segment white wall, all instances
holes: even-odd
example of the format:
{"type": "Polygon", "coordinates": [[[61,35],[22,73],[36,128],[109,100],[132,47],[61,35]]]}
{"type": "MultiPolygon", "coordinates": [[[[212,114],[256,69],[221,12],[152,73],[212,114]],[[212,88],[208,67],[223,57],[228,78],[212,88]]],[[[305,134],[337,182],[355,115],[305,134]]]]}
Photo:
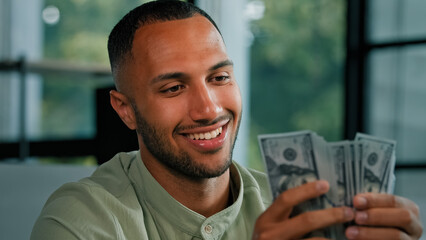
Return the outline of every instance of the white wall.
{"type": "Polygon", "coordinates": [[[22,164],[10,164],[0,163],[0,239],[29,239],[31,231],[35,221],[39,215],[42,208],[47,199],[58,187],[67,182],[76,181],[91,174],[95,169],[95,167],[59,165],[44,165],[22,164]]]}
{"type": "Polygon", "coordinates": [[[246,0],[217,0],[213,1],[209,0],[198,0],[197,5],[211,16],[218,26],[223,36],[229,56],[234,63],[234,72],[241,91],[243,106],[243,115],[238,135],[233,154],[233,159],[243,165],[247,165],[247,153],[249,134],[249,111],[250,107],[249,98],[249,48],[250,42],[247,19],[245,19],[244,11],[246,4],[246,0]]]}

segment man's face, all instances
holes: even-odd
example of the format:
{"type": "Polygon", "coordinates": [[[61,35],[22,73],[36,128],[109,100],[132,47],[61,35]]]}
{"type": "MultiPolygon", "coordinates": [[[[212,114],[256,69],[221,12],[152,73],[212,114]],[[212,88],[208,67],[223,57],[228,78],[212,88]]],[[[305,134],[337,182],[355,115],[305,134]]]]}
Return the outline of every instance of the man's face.
{"type": "Polygon", "coordinates": [[[233,73],[233,68],[220,35],[214,27],[206,18],[198,16],[186,19],[157,23],[145,26],[136,31],[134,39],[132,52],[133,58],[128,61],[125,71],[122,75],[130,86],[128,95],[131,99],[135,114],[142,157],[145,161],[158,161],[164,166],[186,176],[198,178],[215,177],[221,175],[230,165],[233,146],[235,141],[241,116],[241,99],[239,89],[233,73]]]}

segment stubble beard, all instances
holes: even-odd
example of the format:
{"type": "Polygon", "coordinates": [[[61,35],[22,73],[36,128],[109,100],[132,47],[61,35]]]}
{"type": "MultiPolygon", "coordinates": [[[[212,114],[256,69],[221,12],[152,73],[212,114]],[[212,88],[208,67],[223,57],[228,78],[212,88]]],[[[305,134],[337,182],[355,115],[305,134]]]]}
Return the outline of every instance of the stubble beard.
{"type": "MultiPolygon", "coordinates": [[[[231,144],[229,152],[224,162],[220,165],[213,169],[209,169],[201,163],[199,163],[192,158],[189,153],[182,150],[173,148],[168,141],[165,129],[162,129],[148,123],[139,112],[134,104],[132,104],[135,114],[137,125],[137,132],[141,137],[145,146],[152,156],[169,169],[172,173],[193,179],[215,178],[222,175],[228,169],[232,162],[232,154],[241,121],[239,119],[234,136],[231,136],[231,144]]],[[[206,153],[212,155],[217,151],[206,153]]]]}

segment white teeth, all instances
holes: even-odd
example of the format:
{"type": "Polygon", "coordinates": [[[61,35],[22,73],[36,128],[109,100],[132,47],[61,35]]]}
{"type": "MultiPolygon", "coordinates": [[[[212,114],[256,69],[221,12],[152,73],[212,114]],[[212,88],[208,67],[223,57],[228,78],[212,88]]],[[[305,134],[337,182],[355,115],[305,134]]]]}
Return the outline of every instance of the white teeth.
{"type": "Polygon", "coordinates": [[[215,138],[218,134],[217,135],[217,130],[212,131],[210,132],[211,138],[215,138]]]}
{"type": "Polygon", "coordinates": [[[188,138],[195,140],[201,140],[205,139],[207,140],[215,138],[220,134],[222,133],[222,127],[219,127],[219,128],[210,132],[202,133],[192,133],[187,135],[188,138]]]}

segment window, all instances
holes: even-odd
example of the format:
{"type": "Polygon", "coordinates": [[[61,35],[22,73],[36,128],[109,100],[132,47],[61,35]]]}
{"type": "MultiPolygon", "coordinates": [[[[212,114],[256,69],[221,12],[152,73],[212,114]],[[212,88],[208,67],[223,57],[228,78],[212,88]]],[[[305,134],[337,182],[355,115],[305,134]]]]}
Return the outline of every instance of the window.
{"type": "Polygon", "coordinates": [[[253,35],[253,40],[251,48],[250,117],[250,163],[253,168],[263,169],[257,141],[257,134],[285,132],[308,129],[314,130],[329,141],[342,140],[344,131],[344,74],[345,0],[325,0],[293,1],[269,0],[267,1],[252,1],[248,4],[264,6],[264,14],[262,18],[252,20],[250,28],[253,35]]]}
{"type": "Polygon", "coordinates": [[[425,182],[426,160],[425,148],[426,134],[426,77],[424,67],[426,63],[426,30],[424,26],[426,6],[425,2],[420,0],[375,0],[348,1],[348,40],[346,78],[346,106],[347,110],[346,123],[346,134],[351,136],[358,130],[397,140],[396,180],[395,193],[409,198],[420,206],[422,220],[426,215],[426,194],[422,186],[415,183],[425,182]]]}
{"type": "Polygon", "coordinates": [[[367,52],[366,115],[366,130],[378,135],[387,136],[397,140],[398,144],[397,149],[398,161],[402,164],[426,163],[426,150],[425,146],[426,138],[426,109],[424,105],[426,101],[426,71],[424,67],[426,63],[426,30],[424,26],[426,6],[426,2],[417,0],[399,1],[377,1],[370,1],[368,6],[367,44],[371,44],[371,51],[367,52]]]}
{"type": "Polygon", "coordinates": [[[95,149],[97,132],[96,117],[96,90],[113,85],[109,70],[108,58],[106,48],[108,34],[116,22],[127,12],[144,1],[127,0],[123,1],[93,1],[79,0],[67,1],[53,0],[17,1],[7,0],[0,3],[2,13],[0,23],[1,34],[0,57],[1,65],[0,80],[0,110],[2,114],[0,120],[0,151],[2,160],[17,161],[30,161],[96,164],[95,149]]]}
{"type": "Polygon", "coordinates": [[[422,23],[425,19],[423,12],[426,10],[426,4],[422,1],[411,0],[407,1],[384,1],[377,0],[371,1],[350,2],[348,20],[348,56],[347,81],[348,112],[358,113],[359,116],[352,115],[349,119],[356,119],[358,123],[348,121],[348,135],[353,134],[355,128],[373,134],[397,140],[397,165],[404,166],[416,164],[412,166],[422,166],[426,164],[424,145],[426,129],[426,111],[423,104],[426,100],[426,84],[424,65],[426,61],[426,31],[422,23]]]}

